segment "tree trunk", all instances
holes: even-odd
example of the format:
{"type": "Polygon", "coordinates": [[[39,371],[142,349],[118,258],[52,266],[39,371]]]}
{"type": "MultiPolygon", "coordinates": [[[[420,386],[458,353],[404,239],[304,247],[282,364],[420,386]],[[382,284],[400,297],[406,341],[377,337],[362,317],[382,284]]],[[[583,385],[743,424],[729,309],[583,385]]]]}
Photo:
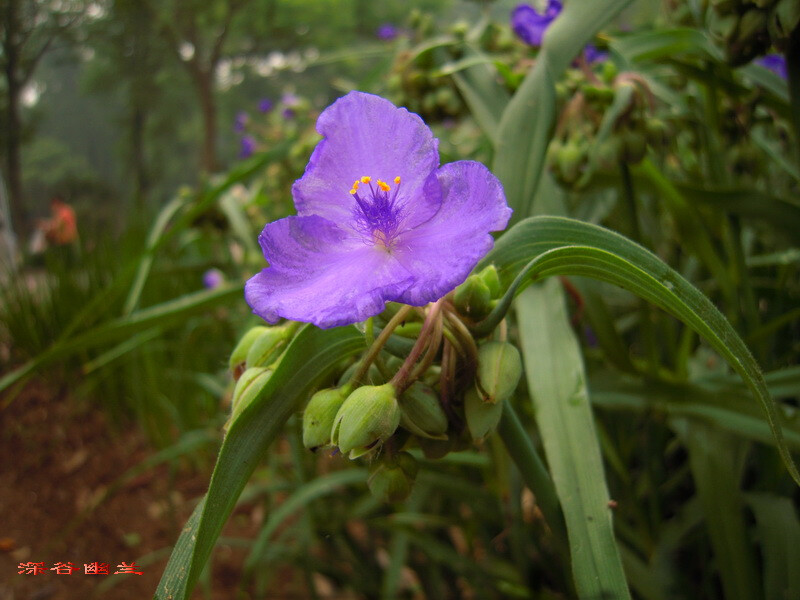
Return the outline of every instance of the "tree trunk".
{"type": "Polygon", "coordinates": [[[6,154],[7,182],[12,219],[12,225],[19,237],[27,231],[27,222],[23,196],[24,192],[23,187],[21,169],[21,132],[20,99],[21,91],[19,72],[19,49],[17,45],[17,38],[20,27],[17,11],[17,3],[12,0],[6,7],[6,44],[4,49],[6,53],[6,66],[5,73],[7,89],[7,104],[6,125],[7,129],[6,144],[6,154]]]}
{"type": "Polygon", "coordinates": [[[144,139],[147,116],[146,111],[140,106],[134,106],[132,110],[130,139],[131,147],[131,155],[133,166],[135,186],[134,195],[134,205],[140,212],[144,209],[149,189],[149,180],[146,161],[144,139]]]}
{"type": "Polygon", "coordinates": [[[204,134],[201,161],[201,169],[207,173],[215,173],[219,168],[216,147],[216,105],[213,88],[214,72],[213,66],[208,71],[197,68],[194,78],[200,102],[202,115],[204,134]]]}

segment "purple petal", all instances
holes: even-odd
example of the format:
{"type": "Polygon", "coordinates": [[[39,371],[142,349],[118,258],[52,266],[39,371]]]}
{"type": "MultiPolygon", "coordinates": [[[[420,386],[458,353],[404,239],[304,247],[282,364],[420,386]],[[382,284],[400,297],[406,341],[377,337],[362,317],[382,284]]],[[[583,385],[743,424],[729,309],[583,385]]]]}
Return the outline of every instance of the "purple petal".
{"type": "Polygon", "coordinates": [[[322,328],[327,328],[361,321],[382,311],[388,299],[398,297],[413,281],[412,276],[380,245],[367,245],[326,219],[316,216],[288,217],[266,225],[259,239],[264,255],[271,265],[247,281],[245,288],[245,298],[256,314],[273,324],[281,317],[298,321],[310,322],[322,328]]]}
{"type": "Polygon", "coordinates": [[[398,260],[415,278],[414,284],[397,297],[396,301],[414,305],[421,305],[438,299],[463,282],[480,259],[491,249],[493,242],[490,232],[504,229],[513,211],[507,206],[500,182],[483,164],[472,161],[459,161],[442,166],[437,173],[443,192],[441,209],[432,219],[416,228],[399,235],[397,242],[397,249],[394,253],[398,260]]]}
{"type": "Polygon", "coordinates": [[[780,76],[784,79],[787,79],[788,75],[786,60],[784,56],[779,54],[770,54],[762,57],[756,61],[756,63],[780,76]]]}
{"type": "Polygon", "coordinates": [[[255,151],[256,147],[256,140],[252,136],[246,135],[241,138],[239,158],[247,158],[251,156],[255,151]]]}
{"type": "Polygon", "coordinates": [[[356,179],[366,176],[392,183],[395,177],[401,177],[401,189],[398,195],[398,203],[404,215],[404,226],[413,227],[429,219],[438,209],[441,199],[437,181],[432,175],[438,165],[438,142],[420,117],[378,96],[354,91],[339,99],[322,112],[317,122],[317,131],[324,136],[313,152],[303,177],[294,183],[292,190],[298,215],[319,215],[343,225],[351,220],[355,205],[349,190],[356,179]]]}
{"type": "Polygon", "coordinates": [[[540,46],[546,29],[562,10],[561,3],[557,0],[550,0],[547,8],[544,14],[540,14],[535,8],[528,4],[520,4],[512,11],[511,18],[511,24],[512,28],[519,38],[526,43],[532,46],[540,46]]]}

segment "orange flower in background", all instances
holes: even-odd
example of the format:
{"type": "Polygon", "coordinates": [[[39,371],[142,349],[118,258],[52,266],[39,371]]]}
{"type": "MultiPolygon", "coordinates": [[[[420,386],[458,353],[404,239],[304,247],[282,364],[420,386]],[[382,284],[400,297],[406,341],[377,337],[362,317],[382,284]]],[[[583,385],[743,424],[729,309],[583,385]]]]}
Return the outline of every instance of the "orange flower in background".
{"type": "Polygon", "coordinates": [[[73,208],[56,196],[51,202],[51,218],[42,222],[41,228],[43,229],[47,242],[54,245],[65,245],[71,243],[77,239],[77,227],[76,216],[73,208]]]}

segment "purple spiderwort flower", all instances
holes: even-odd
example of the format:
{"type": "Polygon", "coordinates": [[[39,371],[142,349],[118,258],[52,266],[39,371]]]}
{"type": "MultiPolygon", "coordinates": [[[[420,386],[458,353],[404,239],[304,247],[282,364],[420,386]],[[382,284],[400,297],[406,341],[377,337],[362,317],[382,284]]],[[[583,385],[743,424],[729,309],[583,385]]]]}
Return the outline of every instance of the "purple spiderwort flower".
{"type": "Polygon", "coordinates": [[[268,98],[262,98],[258,104],[258,108],[259,112],[263,113],[267,113],[271,111],[274,106],[274,104],[272,100],[268,98]]]}
{"type": "Polygon", "coordinates": [[[398,36],[399,32],[396,26],[390,23],[385,23],[380,25],[376,31],[376,37],[381,40],[385,41],[389,41],[393,40],[398,36]]]}
{"type": "Polygon", "coordinates": [[[206,271],[203,275],[203,284],[205,288],[210,289],[214,289],[220,286],[224,282],[225,276],[219,269],[213,268],[206,271]]]}
{"type": "Polygon", "coordinates": [[[584,51],[584,58],[587,64],[589,65],[607,60],[610,54],[606,51],[598,49],[595,45],[590,43],[585,46],[584,51]]]}
{"type": "Polygon", "coordinates": [[[255,151],[256,147],[256,140],[252,136],[246,135],[241,138],[241,142],[239,158],[243,158],[242,159],[250,157],[255,151]]]}
{"type": "Polygon", "coordinates": [[[511,14],[511,26],[513,30],[520,39],[529,45],[537,47],[541,45],[545,31],[560,13],[562,9],[562,3],[558,0],[548,0],[548,4],[543,14],[539,13],[534,7],[529,4],[520,4],[515,7],[511,14]]]}
{"type": "Polygon", "coordinates": [[[775,73],[784,79],[788,79],[788,72],[785,57],[780,54],[770,54],[762,57],[755,62],[757,64],[775,73]]]}
{"type": "Polygon", "coordinates": [[[295,118],[296,114],[294,109],[287,107],[283,109],[281,113],[284,119],[290,120],[295,118]]]}
{"type": "Polygon", "coordinates": [[[359,322],[382,311],[387,300],[418,306],[439,299],[465,280],[472,269],[494,244],[490,232],[504,229],[511,215],[500,182],[482,163],[462,160],[439,167],[438,142],[420,117],[375,95],[352,91],[324,110],[317,121],[317,130],[323,137],[312,154],[304,175],[293,184],[292,193],[298,214],[267,224],[258,238],[269,266],[250,279],[245,286],[245,298],[256,314],[273,324],[282,317],[327,328],[359,322]]]}
{"type": "Polygon", "coordinates": [[[247,112],[241,111],[236,114],[234,125],[234,132],[239,133],[243,133],[245,130],[249,122],[249,116],[247,112]]]}

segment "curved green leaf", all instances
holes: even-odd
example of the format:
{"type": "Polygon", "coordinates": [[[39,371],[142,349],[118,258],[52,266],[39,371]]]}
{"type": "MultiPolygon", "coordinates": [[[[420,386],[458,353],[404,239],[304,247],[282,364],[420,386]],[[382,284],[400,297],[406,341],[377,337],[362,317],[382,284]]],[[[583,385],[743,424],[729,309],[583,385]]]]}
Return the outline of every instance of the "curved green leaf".
{"type": "Polygon", "coordinates": [[[747,384],[763,409],[782,459],[793,479],[800,485],[800,477],[783,437],[778,413],[759,367],[746,345],[718,309],[699,291],[651,252],[625,237],[604,228],[571,219],[555,217],[534,217],[521,222],[502,236],[491,253],[484,259],[479,267],[494,263],[505,285],[518,276],[516,292],[532,280],[552,275],[582,275],[618,285],[653,303],[684,322],[707,340],[710,345],[726,359],[747,384]]]}
{"type": "Polygon", "coordinates": [[[171,556],[155,595],[155,600],[187,600],[210,555],[222,528],[234,507],[247,481],[270,444],[277,436],[291,414],[308,394],[342,359],[356,354],[365,348],[363,336],[352,326],[323,330],[310,326],[304,326],[288,347],[278,366],[258,397],[251,402],[232,423],[222,445],[206,496],[197,507],[184,528],[171,556]]]}

